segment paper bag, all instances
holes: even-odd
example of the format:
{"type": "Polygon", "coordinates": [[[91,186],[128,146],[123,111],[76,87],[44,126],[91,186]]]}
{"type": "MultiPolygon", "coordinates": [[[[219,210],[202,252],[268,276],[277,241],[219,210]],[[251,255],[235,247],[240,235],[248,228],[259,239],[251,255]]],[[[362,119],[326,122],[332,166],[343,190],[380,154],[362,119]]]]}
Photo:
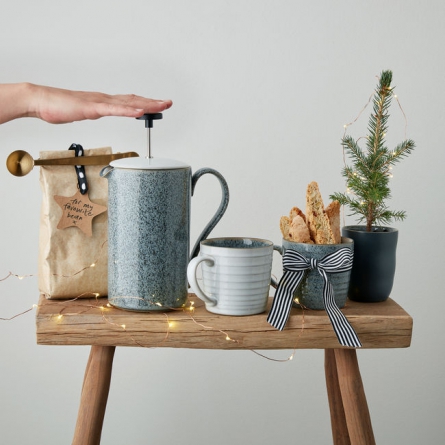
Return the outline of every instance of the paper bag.
{"type": "MultiPolygon", "coordinates": [[[[94,296],[107,296],[107,211],[103,212],[92,219],[92,233],[90,237],[76,226],[57,228],[63,214],[62,206],[55,200],[54,196],[71,197],[78,191],[78,182],[75,166],[40,166],[40,181],[42,192],[39,245],[39,290],[46,298],[53,299],[90,298],[94,296]]],[[[84,166],[88,185],[88,198],[94,203],[107,207],[108,189],[107,180],[100,177],[99,173],[104,166],[84,166]]],[[[41,159],[69,157],[76,155],[70,150],[62,151],[47,151],[39,153],[41,159]]],[[[84,156],[111,154],[111,147],[84,150],[84,156]]]]}

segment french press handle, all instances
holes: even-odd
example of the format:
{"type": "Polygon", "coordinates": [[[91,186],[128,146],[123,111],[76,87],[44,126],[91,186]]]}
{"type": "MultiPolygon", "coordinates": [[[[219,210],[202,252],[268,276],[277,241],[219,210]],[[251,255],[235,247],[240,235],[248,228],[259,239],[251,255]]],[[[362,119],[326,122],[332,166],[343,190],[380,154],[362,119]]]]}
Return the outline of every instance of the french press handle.
{"type": "Polygon", "coordinates": [[[194,190],[197,182],[203,175],[207,174],[211,174],[217,177],[220,183],[222,192],[222,198],[219,206],[216,212],[210,221],[201,233],[196,242],[191,253],[190,260],[197,256],[199,252],[200,248],[200,242],[208,237],[211,232],[220,220],[224,214],[227,208],[229,201],[229,190],[228,185],[224,177],[217,171],[213,169],[209,168],[203,168],[198,170],[193,174],[192,179],[191,195],[193,196],[194,190]]]}

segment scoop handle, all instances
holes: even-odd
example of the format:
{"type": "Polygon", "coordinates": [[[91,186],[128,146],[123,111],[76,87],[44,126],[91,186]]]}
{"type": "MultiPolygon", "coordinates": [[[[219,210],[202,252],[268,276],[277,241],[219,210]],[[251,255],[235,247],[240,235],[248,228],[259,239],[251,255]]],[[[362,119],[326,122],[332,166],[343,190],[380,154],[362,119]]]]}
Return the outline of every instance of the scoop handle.
{"type": "Polygon", "coordinates": [[[51,165],[105,165],[109,163],[114,160],[123,158],[132,157],[139,157],[138,153],[134,152],[126,152],[124,153],[119,153],[104,155],[99,155],[76,157],[65,158],[51,159],[38,159],[34,161],[34,166],[51,165]]]}

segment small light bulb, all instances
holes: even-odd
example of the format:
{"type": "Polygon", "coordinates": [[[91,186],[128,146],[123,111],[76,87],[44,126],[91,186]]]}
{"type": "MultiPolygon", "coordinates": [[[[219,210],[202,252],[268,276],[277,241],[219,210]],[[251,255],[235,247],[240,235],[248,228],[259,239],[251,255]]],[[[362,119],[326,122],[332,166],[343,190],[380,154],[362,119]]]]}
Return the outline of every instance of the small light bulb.
{"type": "Polygon", "coordinates": [[[169,322],[168,324],[169,328],[171,328],[175,325],[174,324],[173,322],[169,322]]]}
{"type": "Polygon", "coordinates": [[[97,299],[100,295],[99,293],[94,293],[94,295],[97,299]]]}
{"type": "Polygon", "coordinates": [[[20,280],[23,280],[24,278],[24,276],[18,276],[16,277],[20,280]]]}
{"type": "Polygon", "coordinates": [[[63,317],[62,313],[61,315],[60,313],[57,317],[58,320],[61,320],[63,317]]]}
{"type": "Polygon", "coordinates": [[[125,330],[126,329],[126,325],[124,324],[122,324],[121,327],[125,330]]]}
{"type": "Polygon", "coordinates": [[[33,310],[34,309],[38,308],[38,305],[37,304],[33,304],[32,308],[33,306],[33,310]]]}
{"type": "Polygon", "coordinates": [[[228,341],[232,340],[231,339],[227,334],[226,339],[228,341]]]}
{"type": "Polygon", "coordinates": [[[113,307],[109,304],[111,303],[107,303],[106,307],[107,306],[109,308],[113,307]]]}
{"type": "Polygon", "coordinates": [[[96,265],[97,264],[93,263],[89,266],[92,268],[96,266],[96,265]]]}

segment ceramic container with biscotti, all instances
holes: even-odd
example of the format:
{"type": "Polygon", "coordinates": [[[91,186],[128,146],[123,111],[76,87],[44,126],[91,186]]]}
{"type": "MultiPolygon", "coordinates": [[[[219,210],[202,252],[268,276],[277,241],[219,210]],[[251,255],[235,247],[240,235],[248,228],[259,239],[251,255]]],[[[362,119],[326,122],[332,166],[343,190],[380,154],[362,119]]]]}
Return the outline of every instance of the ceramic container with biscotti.
{"type": "MultiPolygon", "coordinates": [[[[323,293],[324,282],[323,278],[316,269],[311,269],[306,271],[302,280],[293,297],[293,306],[317,310],[324,310],[323,293]]],[[[354,244],[352,239],[343,237],[341,244],[316,244],[298,243],[282,239],[282,255],[289,249],[294,250],[309,260],[312,258],[317,260],[321,260],[328,255],[333,253],[345,247],[353,251],[354,244]]],[[[351,271],[336,273],[328,273],[328,278],[333,287],[336,305],[340,308],[344,307],[346,303],[351,272],[351,271]]]]}

